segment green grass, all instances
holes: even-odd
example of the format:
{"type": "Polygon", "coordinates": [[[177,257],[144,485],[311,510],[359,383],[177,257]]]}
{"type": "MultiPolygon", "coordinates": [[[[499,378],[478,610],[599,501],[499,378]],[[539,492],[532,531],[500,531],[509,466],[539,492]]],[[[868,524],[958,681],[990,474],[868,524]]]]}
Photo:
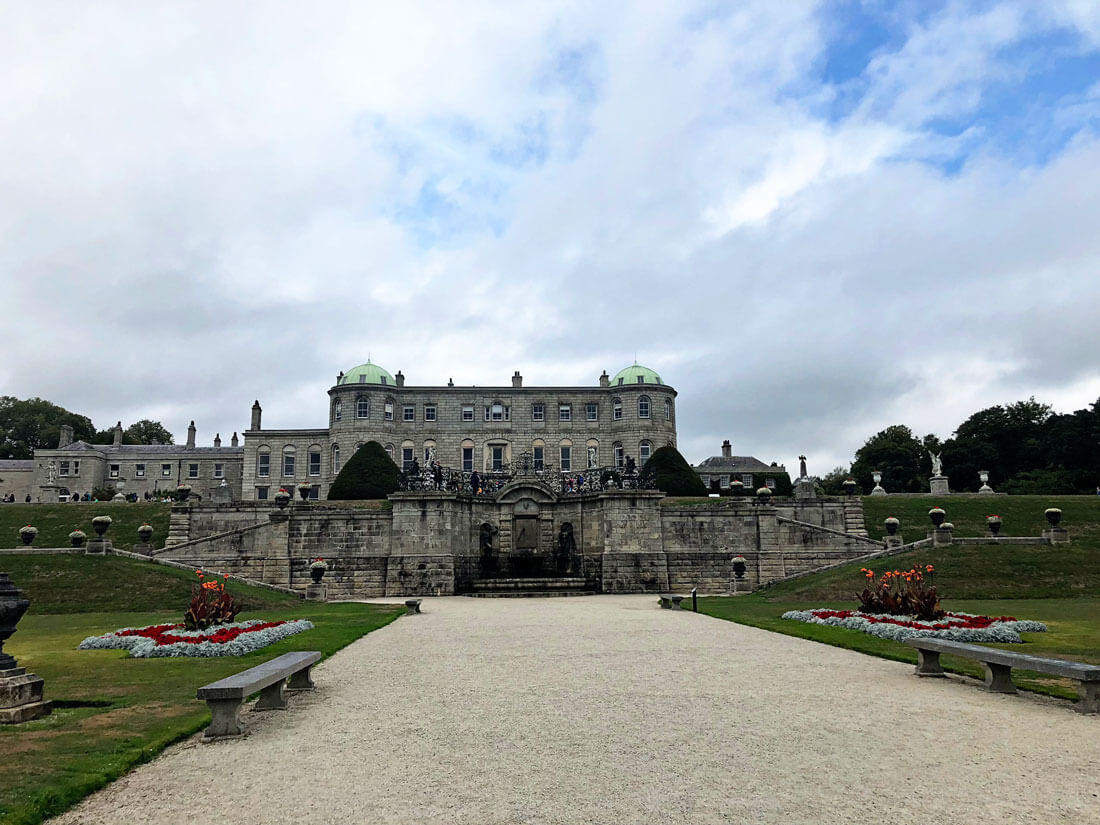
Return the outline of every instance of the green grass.
{"type": "Polygon", "coordinates": [[[152,545],[162,547],[167,536],[171,504],[155,502],[129,502],[86,503],[79,502],[62,504],[0,504],[0,548],[14,548],[23,546],[18,530],[28,524],[40,530],[32,546],[45,548],[70,547],[68,535],[73,529],[82,529],[90,538],[95,536],[91,520],[97,515],[107,515],[114,519],[106,535],[116,548],[130,550],[137,541],[137,528],[143,523],[149,523],[153,528],[152,545]]]}
{"type": "Polygon", "coordinates": [[[41,604],[61,604],[68,612],[44,613],[33,605],[3,649],[45,680],[46,697],[59,704],[52,716],[0,730],[0,824],[30,825],[62,811],[140,763],[149,760],[169,744],[202,729],[210,721],[206,705],[194,697],[198,687],[292,650],[319,650],[327,656],[398,617],[404,607],[347,603],[319,604],[260,589],[231,586],[244,600],[263,608],[243,613],[241,618],[289,619],[308,618],[316,627],[245,657],[208,658],[130,659],[125,651],[77,651],[76,646],[83,638],[120,628],[180,619],[191,584],[172,570],[118,558],[50,557],[55,560],[98,563],[101,576],[90,580],[80,603],[65,602],[68,585],[61,586],[47,567],[25,566],[16,584],[39,596],[41,604]],[[133,604],[150,602],[157,576],[165,585],[158,606],[171,605],[171,610],[126,610],[118,605],[127,592],[135,594],[133,604]],[[103,561],[117,564],[107,576],[103,561]]]}

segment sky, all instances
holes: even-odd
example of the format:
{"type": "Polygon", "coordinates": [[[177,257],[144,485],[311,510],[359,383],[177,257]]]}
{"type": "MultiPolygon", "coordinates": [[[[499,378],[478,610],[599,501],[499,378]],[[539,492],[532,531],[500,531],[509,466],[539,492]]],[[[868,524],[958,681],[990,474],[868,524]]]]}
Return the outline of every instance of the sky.
{"type": "Polygon", "coordinates": [[[182,439],[194,418],[200,445],[247,428],[254,398],[264,407],[264,427],[323,427],[336,374],[369,359],[417,385],[507,385],[517,369],[528,386],[587,386],[637,360],[678,390],[678,448],[694,464],[731,439],[734,452],[795,467],[803,452],[814,475],[848,463],[867,437],[894,423],[947,438],[973,411],[1033,396],[1066,413],[1100,398],[1100,4],[1093,0],[788,2],[275,2],[0,2],[0,341],[0,394],[44,398],[90,417],[99,429],[151,417],[182,439]]]}

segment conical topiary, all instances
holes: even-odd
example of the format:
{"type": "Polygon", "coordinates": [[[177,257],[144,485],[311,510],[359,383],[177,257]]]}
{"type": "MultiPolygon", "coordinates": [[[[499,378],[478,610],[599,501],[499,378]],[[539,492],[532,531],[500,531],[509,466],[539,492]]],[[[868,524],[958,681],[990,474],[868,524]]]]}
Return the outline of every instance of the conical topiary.
{"type": "Polygon", "coordinates": [[[399,489],[400,470],[377,441],[368,441],[347,461],[331,485],[327,497],[331,500],[383,499],[399,489]]]}
{"type": "Polygon", "coordinates": [[[701,479],[677,450],[671,446],[665,446],[656,450],[642,468],[640,478],[644,481],[651,481],[654,488],[669,495],[684,496],[707,496],[707,490],[701,479]]]}

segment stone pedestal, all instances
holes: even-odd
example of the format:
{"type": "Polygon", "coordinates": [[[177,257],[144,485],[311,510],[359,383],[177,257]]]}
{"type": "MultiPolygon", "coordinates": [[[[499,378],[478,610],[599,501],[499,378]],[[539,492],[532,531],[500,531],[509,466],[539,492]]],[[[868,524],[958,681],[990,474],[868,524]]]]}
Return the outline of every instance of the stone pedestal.
{"type": "Polygon", "coordinates": [[[879,496],[887,494],[884,488],[880,485],[876,485],[871,491],[870,495],[875,496],[879,496]]]}
{"type": "Polygon", "coordinates": [[[803,500],[816,498],[816,492],[812,481],[807,478],[802,478],[795,483],[793,492],[794,498],[803,500]]]}
{"type": "Polygon", "coordinates": [[[44,484],[39,486],[38,503],[59,503],[61,486],[56,484],[44,484]]]}
{"type": "Polygon", "coordinates": [[[888,535],[884,537],[884,543],[886,548],[895,548],[903,546],[904,542],[903,538],[899,533],[892,536],[888,535]]]}
{"type": "Polygon", "coordinates": [[[84,552],[85,555],[106,555],[107,551],[112,549],[112,545],[109,539],[95,537],[87,539],[84,552]]]}
{"type": "Polygon", "coordinates": [[[35,674],[26,672],[25,668],[18,667],[0,671],[0,724],[11,724],[23,722],[49,714],[52,710],[51,703],[43,700],[44,680],[35,674]]]}
{"type": "Polygon", "coordinates": [[[155,548],[151,542],[143,542],[139,541],[133,545],[132,552],[143,555],[152,556],[155,548]]]}
{"type": "Polygon", "coordinates": [[[937,527],[932,531],[931,536],[934,546],[938,546],[949,545],[953,543],[953,530],[937,527]]]}
{"type": "Polygon", "coordinates": [[[1069,537],[1066,529],[1058,527],[1043,529],[1042,536],[1052,544],[1056,544],[1069,543],[1069,537]]]}
{"type": "Polygon", "coordinates": [[[323,602],[327,600],[327,586],[323,583],[311,583],[306,587],[306,600],[323,602]]]}
{"type": "Polygon", "coordinates": [[[212,497],[213,504],[229,504],[232,500],[231,490],[223,479],[221,484],[215,488],[212,497]]]}
{"type": "Polygon", "coordinates": [[[978,493],[985,495],[994,495],[994,490],[987,484],[983,484],[979,489],[978,493]]]}
{"type": "Polygon", "coordinates": [[[930,491],[932,495],[948,495],[950,492],[948,482],[948,477],[940,475],[941,476],[934,476],[930,478],[930,491]]]}

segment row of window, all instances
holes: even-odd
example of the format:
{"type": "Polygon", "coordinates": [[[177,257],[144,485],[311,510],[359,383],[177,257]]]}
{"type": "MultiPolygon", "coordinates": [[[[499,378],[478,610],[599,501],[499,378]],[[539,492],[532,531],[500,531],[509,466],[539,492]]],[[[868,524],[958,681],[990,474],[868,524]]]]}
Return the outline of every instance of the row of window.
{"type": "MultiPolygon", "coordinates": [[[[722,475],[720,476],[703,476],[704,482],[713,489],[716,486],[722,489],[728,489],[731,482],[731,475],[722,475]]],[[[739,475],[739,480],[741,481],[744,489],[749,490],[754,489],[754,476],[750,473],[744,473],[739,475]]],[[[776,481],[774,477],[765,477],[764,482],[764,486],[771,488],[776,488],[776,481]]]]}
{"type": "MultiPolygon", "coordinates": [[[[283,447],[282,456],[281,475],[285,478],[294,478],[297,468],[296,449],[292,446],[283,447]]],[[[262,478],[271,476],[271,455],[269,448],[261,447],[257,455],[256,476],[262,478]]],[[[319,449],[311,449],[307,455],[307,476],[321,476],[321,453],[319,449]]],[[[334,457],[338,456],[338,449],[334,448],[334,457]]],[[[339,472],[338,466],[334,472],[339,472]]]]}
{"type": "MultiPolygon", "coordinates": [[[[186,464],[187,470],[186,475],[187,479],[200,479],[200,464],[196,462],[186,464]]],[[[170,463],[160,463],[160,478],[171,478],[174,473],[174,465],[170,463]]],[[[133,478],[145,478],[147,474],[147,465],[143,463],[134,463],[133,478]]],[[[120,479],[121,465],[116,463],[108,464],[108,477],[112,479],[120,479]]],[[[220,479],[225,477],[225,463],[218,462],[213,464],[213,478],[220,479]]],[[[62,466],[68,462],[61,462],[62,466]]],[[[78,469],[74,474],[78,473],[78,469]]]]}
{"type": "MultiPolygon", "coordinates": [[[[499,401],[483,407],[483,421],[511,421],[512,407],[499,401]]],[[[355,401],[355,419],[370,419],[370,399],[364,396],[358,396],[355,401]]],[[[637,398],[637,416],[642,419],[650,419],[652,402],[649,396],[644,395],[637,398]]],[[[599,421],[599,406],[597,402],[586,402],[584,406],[585,421],[599,421]]],[[[558,421],[573,421],[573,404],[561,402],[558,406],[558,421]]],[[[546,421],[546,404],[534,403],[531,408],[531,421],[546,421]]],[[[429,423],[437,421],[437,405],[427,403],[423,408],[423,421],[429,423]]],[[[415,405],[403,405],[401,417],[402,422],[413,422],[417,421],[415,405]]],[[[341,421],[343,417],[343,400],[338,397],[332,402],[332,416],[334,421],[341,421]]],[[[391,399],[383,403],[383,421],[394,421],[395,404],[391,399]]],[[[612,403],[612,419],[619,420],[623,419],[623,403],[621,398],[613,398],[612,403]]],[[[475,420],[475,405],[464,405],[461,409],[461,421],[468,422],[475,420]]],[[[664,403],[664,420],[672,420],[673,411],[672,400],[665,398],[664,403]]]]}

